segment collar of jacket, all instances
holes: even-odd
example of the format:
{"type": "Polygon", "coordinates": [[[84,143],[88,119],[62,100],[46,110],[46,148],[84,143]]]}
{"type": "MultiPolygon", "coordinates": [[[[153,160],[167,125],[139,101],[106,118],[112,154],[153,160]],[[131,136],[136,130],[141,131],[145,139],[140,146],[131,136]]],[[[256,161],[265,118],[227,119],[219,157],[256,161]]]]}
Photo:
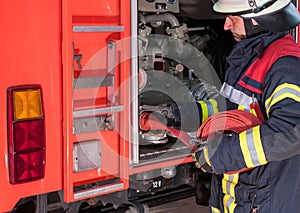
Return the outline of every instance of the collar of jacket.
{"type": "Polygon", "coordinates": [[[270,32],[266,32],[249,38],[246,38],[241,41],[236,43],[231,53],[227,58],[227,60],[230,66],[237,66],[243,64],[245,64],[245,62],[251,62],[256,58],[261,56],[265,48],[274,41],[286,35],[288,33],[286,32],[282,32],[276,33],[270,32]]]}
{"type": "Polygon", "coordinates": [[[275,33],[271,32],[265,32],[259,35],[244,39],[241,41],[235,44],[233,49],[230,54],[227,58],[228,65],[226,71],[224,80],[227,84],[231,85],[235,85],[247,69],[253,62],[256,58],[261,56],[265,48],[274,41],[286,35],[288,33],[286,32],[275,33]]]}

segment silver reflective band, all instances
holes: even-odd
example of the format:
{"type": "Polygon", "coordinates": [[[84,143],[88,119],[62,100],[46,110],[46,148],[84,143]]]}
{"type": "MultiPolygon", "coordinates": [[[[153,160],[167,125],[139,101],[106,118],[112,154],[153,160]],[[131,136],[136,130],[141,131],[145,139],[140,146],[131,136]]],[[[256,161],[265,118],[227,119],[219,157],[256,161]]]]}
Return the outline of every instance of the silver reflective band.
{"type": "Polygon", "coordinates": [[[246,144],[248,147],[248,149],[250,153],[250,155],[252,162],[253,165],[256,166],[260,165],[258,154],[256,150],[255,144],[254,140],[255,140],[254,134],[252,129],[246,131],[246,139],[247,143],[246,144]]]}
{"type": "Polygon", "coordinates": [[[256,100],[254,98],[247,95],[241,91],[238,90],[231,86],[226,83],[224,83],[220,91],[220,94],[231,101],[232,102],[236,104],[241,105],[247,109],[249,109],[251,104],[256,100]]]}
{"type": "Polygon", "coordinates": [[[226,203],[226,205],[227,211],[224,212],[230,212],[230,208],[232,204],[234,204],[235,199],[233,197],[229,197],[229,198],[226,203]]]}
{"type": "Polygon", "coordinates": [[[109,113],[120,112],[124,110],[124,106],[122,105],[118,105],[114,106],[101,108],[98,108],[83,110],[74,111],[73,114],[74,117],[89,116],[94,116],[100,114],[109,113]]]}
{"type": "Polygon", "coordinates": [[[283,99],[284,98],[288,98],[290,94],[291,95],[295,95],[293,96],[296,97],[300,99],[300,92],[292,88],[284,88],[279,90],[275,93],[274,93],[271,99],[267,99],[269,100],[268,103],[265,104],[266,109],[269,111],[271,106],[278,102],[278,101],[283,99]]]}

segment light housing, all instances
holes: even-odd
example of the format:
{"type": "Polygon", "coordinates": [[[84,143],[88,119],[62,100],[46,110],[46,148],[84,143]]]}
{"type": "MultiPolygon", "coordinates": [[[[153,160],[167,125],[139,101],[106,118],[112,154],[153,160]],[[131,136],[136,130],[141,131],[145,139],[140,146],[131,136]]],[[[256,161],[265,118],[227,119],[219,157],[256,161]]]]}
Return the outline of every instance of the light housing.
{"type": "Polygon", "coordinates": [[[10,183],[13,184],[23,183],[41,179],[45,176],[46,145],[45,142],[45,120],[43,106],[41,85],[24,85],[22,86],[15,86],[7,89],[7,108],[8,142],[9,164],[9,171],[10,183]]]}

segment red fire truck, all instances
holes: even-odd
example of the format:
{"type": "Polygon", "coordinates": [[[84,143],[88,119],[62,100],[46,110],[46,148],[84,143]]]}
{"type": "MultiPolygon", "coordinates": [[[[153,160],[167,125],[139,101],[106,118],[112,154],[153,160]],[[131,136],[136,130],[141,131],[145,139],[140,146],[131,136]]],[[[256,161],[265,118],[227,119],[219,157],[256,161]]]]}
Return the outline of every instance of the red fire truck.
{"type": "MultiPolygon", "coordinates": [[[[139,116],[143,105],[166,105],[173,101],[181,101],[193,99],[203,100],[216,89],[211,84],[217,88],[222,80],[222,69],[217,66],[226,49],[230,49],[230,44],[221,41],[227,35],[222,30],[223,19],[212,13],[210,1],[170,0],[140,0],[136,1],[122,0],[46,0],[42,1],[32,0],[30,1],[4,1],[0,2],[1,38],[1,56],[3,80],[0,87],[1,135],[0,152],[0,181],[2,189],[0,193],[0,212],[92,212],[96,209],[109,212],[147,212],[147,209],[162,203],[195,195],[196,182],[202,182],[202,193],[206,188],[206,178],[194,165],[191,159],[191,148],[187,146],[175,136],[164,130],[144,131],[140,129],[139,116]]],[[[296,28],[292,33],[297,38],[296,28]]]]}

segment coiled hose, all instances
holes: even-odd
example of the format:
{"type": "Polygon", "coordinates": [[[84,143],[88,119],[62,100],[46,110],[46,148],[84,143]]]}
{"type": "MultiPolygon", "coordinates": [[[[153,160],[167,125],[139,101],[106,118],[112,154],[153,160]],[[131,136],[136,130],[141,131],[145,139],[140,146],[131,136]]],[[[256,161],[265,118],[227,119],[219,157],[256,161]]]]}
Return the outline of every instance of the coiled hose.
{"type": "MultiPolygon", "coordinates": [[[[200,127],[197,132],[197,137],[203,140],[206,140],[210,138],[214,138],[215,134],[228,134],[232,133],[239,134],[242,132],[259,125],[263,122],[259,118],[247,111],[241,110],[229,110],[227,111],[219,112],[209,117],[200,127]]],[[[247,171],[254,168],[242,168],[241,170],[229,172],[225,174],[233,174],[242,172],[247,171]]]]}
{"type": "Polygon", "coordinates": [[[202,139],[206,139],[210,136],[217,133],[217,134],[221,134],[234,133],[238,134],[253,127],[261,124],[261,120],[250,112],[242,110],[229,110],[227,111],[219,112],[211,116],[204,122],[202,124],[198,130],[197,133],[197,137],[202,139]]]}

